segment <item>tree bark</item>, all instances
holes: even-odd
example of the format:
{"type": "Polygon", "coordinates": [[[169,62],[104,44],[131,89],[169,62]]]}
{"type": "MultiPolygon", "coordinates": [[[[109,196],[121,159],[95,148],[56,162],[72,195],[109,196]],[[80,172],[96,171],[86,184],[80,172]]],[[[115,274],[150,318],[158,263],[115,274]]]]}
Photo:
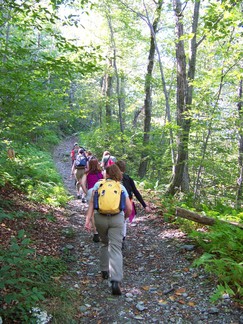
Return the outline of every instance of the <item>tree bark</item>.
{"type": "Polygon", "coordinates": [[[177,124],[180,128],[177,138],[177,152],[176,163],[172,180],[168,188],[166,193],[170,195],[175,195],[176,191],[181,190],[185,192],[189,191],[189,177],[187,164],[188,162],[188,145],[191,122],[190,113],[193,95],[193,88],[192,81],[194,80],[196,67],[196,56],[197,50],[196,37],[199,15],[200,1],[195,1],[192,28],[193,37],[191,41],[190,57],[189,59],[188,76],[187,74],[186,57],[184,45],[184,41],[182,39],[184,33],[182,5],[180,0],[174,0],[174,8],[176,19],[176,31],[177,37],[176,48],[177,70],[177,124]]]}
{"type": "Polygon", "coordinates": [[[155,17],[152,25],[152,29],[151,33],[150,40],[149,60],[147,68],[147,72],[145,80],[145,95],[144,108],[145,114],[144,125],[143,146],[144,150],[141,155],[141,159],[139,167],[138,174],[141,178],[145,177],[147,171],[148,161],[149,156],[148,155],[148,145],[150,141],[151,120],[152,100],[152,77],[154,65],[155,51],[156,51],[155,44],[155,39],[154,35],[156,35],[159,21],[160,19],[161,12],[163,1],[159,0],[157,5],[155,17]]]}
{"type": "MultiPolygon", "coordinates": [[[[171,112],[169,100],[169,93],[167,89],[166,82],[164,74],[163,66],[162,62],[159,48],[157,42],[152,23],[150,21],[149,15],[147,11],[146,9],[146,11],[147,17],[146,15],[148,25],[152,34],[154,38],[154,42],[156,51],[158,58],[159,67],[161,76],[161,79],[163,91],[165,98],[166,114],[166,118],[164,119],[168,119],[168,122],[171,123],[171,112]]],[[[171,128],[170,129],[169,131],[170,135],[171,157],[172,159],[173,168],[174,168],[175,162],[175,156],[174,143],[173,132],[171,128]]]]}
{"type": "Polygon", "coordinates": [[[241,78],[239,86],[239,100],[238,104],[239,120],[240,127],[238,128],[240,129],[239,134],[239,155],[238,159],[239,169],[239,175],[237,192],[236,197],[236,208],[239,209],[241,208],[242,201],[243,187],[243,120],[242,101],[243,85],[243,81],[241,78]]]}
{"type": "Polygon", "coordinates": [[[122,111],[124,107],[123,104],[121,90],[121,85],[117,64],[116,44],[115,41],[111,18],[107,13],[107,18],[111,36],[111,44],[113,48],[113,63],[116,79],[116,93],[118,101],[118,114],[119,118],[120,130],[123,135],[124,132],[124,124],[123,115],[122,111]]]}
{"type": "Polygon", "coordinates": [[[112,76],[109,71],[112,67],[112,61],[113,60],[109,59],[108,70],[104,78],[104,87],[103,89],[106,97],[105,110],[105,115],[106,123],[108,123],[108,125],[111,121],[112,113],[111,99],[112,93],[112,76]]]}
{"type": "Polygon", "coordinates": [[[138,116],[139,118],[140,113],[144,110],[144,106],[141,107],[136,109],[134,113],[133,121],[132,125],[133,123],[133,125],[134,130],[137,126],[138,116]]]}
{"type": "Polygon", "coordinates": [[[176,216],[184,218],[201,224],[208,225],[213,225],[217,222],[224,223],[224,224],[233,225],[238,227],[243,228],[243,225],[239,223],[235,222],[231,222],[220,220],[216,220],[216,219],[201,215],[197,213],[181,208],[177,207],[176,210],[176,216]]]}

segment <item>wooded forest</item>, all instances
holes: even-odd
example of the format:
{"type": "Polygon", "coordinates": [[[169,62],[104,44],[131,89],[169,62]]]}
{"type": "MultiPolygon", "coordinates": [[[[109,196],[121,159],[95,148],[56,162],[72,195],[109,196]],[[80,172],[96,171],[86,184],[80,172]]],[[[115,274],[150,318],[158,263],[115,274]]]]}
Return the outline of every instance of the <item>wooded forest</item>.
{"type": "MultiPolygon", "coordinates": [[[[67,203],[68,196],[52,163],[51,155],[54,147],[64,138],[73,134],[78,134],[81,145],[90,150],[100,159],[104,150],[108,150],[119,159],[126,160],[128,173],[146,190],[153,190],[168,208],[168,217],[172,205],[195,210],[220,219],[242,223],[243,219],[243,50],[243,2],[234,0],[132,0],[62,0],[58,1],[50,0],[0,0],[0,122],[0,188],[11,186],[22,191],[31,199],[57,206],[67,203]],[[14,160],[6,154],[9,149],[14,149],[16,156],[14,160]]],[[[238,259],[239,271],[242,274],[242,259],[238,259]]],[[[233,293],[243,291],[239,284],[233,293]]]]}
{"type": "Polygon", "coordinates": [[[75,132],[82,132],[84,144],[100,157],[104,149],[108,148],[114,155],[127,160],[129,171],[145,181],[146,186],[159,188],[167,194],[173,195],[179,192],[188,193],[199,203],[214,204],[226,202],[232,206],[241,207],[242,195],[242,161],[243,147],[241,114],[242,104],[242,3],[231,0],[214,1],[153,1],[135,2],[111,1],[95,2],[41,1],[30,2],[1,1],[1,144],[2,148],[11,146],[18,151],[20,147],[33,144],[39,147],[51,147],[61,136],[75,132]]]}

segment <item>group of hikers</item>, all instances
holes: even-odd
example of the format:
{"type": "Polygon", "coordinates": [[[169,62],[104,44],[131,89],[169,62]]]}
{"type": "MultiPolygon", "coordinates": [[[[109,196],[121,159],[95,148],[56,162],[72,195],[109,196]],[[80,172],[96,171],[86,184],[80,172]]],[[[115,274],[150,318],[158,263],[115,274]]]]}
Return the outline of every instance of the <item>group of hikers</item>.
{"type": "Polygon", "coordinates": [[[71,172],[71,177],[75,175],[75,182],[77,193],[77,199],[81,199],[82,203],[88,203],[89,205],[86,215],[85,228],[87,231],[93,233],[93,242],[100,242],[100,265],[101,275],[103,279],[110,279],[112,291],[112,295],[121,295],[121,289],[120,285],[123,278],[123,256],[122,251],[124,248],[127,229],[127,221],[132,222],[137,213],[133,199],[134,195],[144,208],[146,212],[150,212],[150,207],[145,203],[133,180],[129,175],[125,173],[126,169],[125,161],[119,160],[112,156],[109,151],[104,151],[101,162],[89,151],[75,143],[71,152],[72,165],[71,172]]]}

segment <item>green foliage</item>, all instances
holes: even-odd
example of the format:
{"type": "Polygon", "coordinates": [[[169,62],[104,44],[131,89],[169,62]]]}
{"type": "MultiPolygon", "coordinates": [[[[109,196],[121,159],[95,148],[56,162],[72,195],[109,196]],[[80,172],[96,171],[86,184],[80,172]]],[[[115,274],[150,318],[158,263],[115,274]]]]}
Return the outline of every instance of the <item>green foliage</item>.
{"type": "Polygon", "coordinates": [[[199,259],[194,262],[194,266],[203,266],[205,270],[216,275],[220,284],[219,285],[216,293],[212,298],[212,301],[222,296],[222,292],[240,298],[243,296],[243,269],[242,265],[243,245],[243,238],[242,229],[233,226],[222,224],[217,224],[206,232],[194,231],[191,235],[203,248],[205,252],[199,259]]]}
{"type": "Polygon", "coordinates": [[[14,218],[15,217],[11,214],[9,214],[5,213],[3,209],[1,207],[0,209],[0,222],[5,219],[10,219],[10,220],[14,218]]]}
{"type": "Polygon", "coordinates": [[[169,221],[174,220],[175,215],[176,201],[175,197],[171,196],[164,196],[162,200],[162,204],[164,209],[163,216],[165,220],[169,222],[169,221]]]}
{"type": "Polygon", "coordinates": [[[224,0],[220,2],[211,2],[208,6],[205,15],[204,19],[205,25],[205,29],[210,36],[215,40],[223,39],[232,32],[233,26],[237,26],[241,18],[240,13],[240,2],[232,0],[224,0]],[[238,19],[236,18],[238,15],[238,19]]]}
{"type": "MultiPolygon", "coordinates": [[[[80,106],[74,102],[72,107],[77,106],[75,111],[70,108],[69,93],[74,76],[79,79],[81,75],[90,73],[97,70],[96,63],[100,60],[98,50],[93,46],[79,46],[64,38],[60,29],[62,22],[49,2],[32,2],[26,3],[10,1],[5,1],[1,5],[0,23],[1,27],[0,48],[0,68],[2,76],[0,80],[1,97],[0,106],[0,116],[1,122],[0,137],[25,143],[30,142],[38,143],[43,147],[48,148],[57,142],[57,136],[62,135],[64,122],[71,127],[74,118],[80,110],[80,106]]],[[[66,19],[66,24],[70,24],[71,17],[66,19]]]]}
{"type": "MultiPolygon", "coordinates": [[[[109,126],[103,127],[97,127],[89,132],[81,132],[81,143],[85,143],[85,147],[91,150],[100,161],[104,150],[110,150],[111,154],[116,156],[117,159],[126,160],[126,172],[136,179],[141,157],[141,153],[144,149],[142,141],[143,133],[138,130],[133,131],[128,128],[121,134],[118,123],[113,122],[109,126]]],[[[171,163],[168,158],[169,150],[166,150],[161,156],[161,150],[160,145],[161,137],[159,128],[155,128],[152,135],[153,139],[147,148],[147,151],[149,163],[148,171],[145,179],[142,179],[144,188],[157,189],[161,189],[165,190],[165,184],[168,179],[171,172],[171,163]]]]}
{"type": "Polygon", "coordinates": [[[17,154],[15,160],[8,160],[3,151],[0,157],[1,162],[0,171],[0,182],[1,186],[5,186],[8,183],[15,187],[20,189],[28,195],[28,197],[36,201],[46,203],[57,206],[65,204],[68,199],[67,194],[63,186],[63,183],[60,175],[56,170],[51,155],[46,152],[44,152],[37,148],[30,145],[26,145],[15,149],[17,154]]]}
{"type": "Polygon", "coordinates": [[[31,316],[30,312],[32,308],[38,305],[49,295],[57,295],[58,288],[52,278],[53,277],[60,275],[66,271],[66,266],[61,260],[50,257],[35,257],[35,250],[29,247],[30,241],[26,236],[25,231],[21,230],[16,238],[12,238],[10,246],[8,250],[1,250],[0,255],[0,262],[1,266],[0,271],[0,287],[3,293],[0,298],[2,306],[5,305],[5,308],[1,307],[0,315],[8,319],[19,319],[24,323],[31,323],[31,316]]]}

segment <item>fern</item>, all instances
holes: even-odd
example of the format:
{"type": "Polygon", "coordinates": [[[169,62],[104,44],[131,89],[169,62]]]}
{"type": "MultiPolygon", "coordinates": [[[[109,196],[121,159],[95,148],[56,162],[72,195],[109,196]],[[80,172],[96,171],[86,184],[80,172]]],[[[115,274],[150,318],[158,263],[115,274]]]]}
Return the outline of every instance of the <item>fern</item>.
{"type": "Polygon", "coordinates": [[[216,293],[212,296],[212,300],[217,300],[224,293],[240,298],[243,294],[243,269],[242,265],[243,245],[243,239],[242,230],[238,228],[223,224],[224,225],[218,224],[211,228],[209,232],[197,232],[195,231],[191,233],[191,237],[197,240],[200,245],[204,248],[205,252],[200,258],[194,261],[194,266],[203,266],[207,272],[213,273],[217,276],[219,283],[216,293]]]}

